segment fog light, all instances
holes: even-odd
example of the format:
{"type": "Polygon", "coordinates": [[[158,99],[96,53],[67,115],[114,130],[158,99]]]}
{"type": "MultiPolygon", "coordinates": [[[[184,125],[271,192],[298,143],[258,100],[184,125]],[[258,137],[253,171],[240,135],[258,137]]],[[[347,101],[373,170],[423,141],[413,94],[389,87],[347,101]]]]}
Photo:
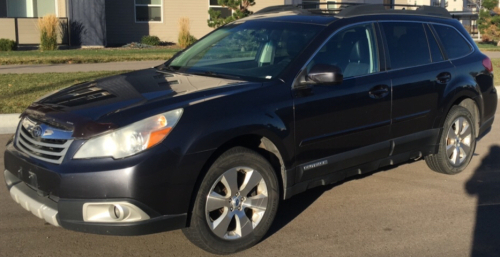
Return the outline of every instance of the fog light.
{"type": "Polygon", "coordinates": [[[118,221],[121,221],[125,219],[129,214],[127,207],[117,204],[110,206],[110,211],[109,209],[110,214],[111,215],[109,216],[118,221]]]}
{"type": "Polygon", "coordinates": [[[83,206],[83,220],[87,222],[105,222],[109,223],[122,222],[135,222],[150,219],[149,215],[136,206],[130,203],[124,202],[106,202],[102,203],[85,203],[83,206]]]}

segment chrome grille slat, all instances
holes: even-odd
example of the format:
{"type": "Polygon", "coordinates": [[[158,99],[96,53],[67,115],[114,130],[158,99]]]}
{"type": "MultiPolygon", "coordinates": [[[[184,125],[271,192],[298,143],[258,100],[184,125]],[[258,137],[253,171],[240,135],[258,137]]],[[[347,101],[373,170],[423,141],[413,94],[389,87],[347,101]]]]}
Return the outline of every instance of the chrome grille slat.
{"type": "Polygon", "coordinates": [[[27,148],[33,152],[39,153],[47,155],[58,156],[64,156],[63,152],[52,152],[39,149],[32,147],[24,141],[23,137],[19,138],[19,141],[23,144],[25,148],[27,148]]]}
{"type": "Polygon", "coordinates": [[[72,143],[69,141],[65,142],[67,143],[61,144],[52,144],[40,142],[34,140],[21,129],[21,131],[20,131],[23,137],[27,139],[27,141],[33,144],[34,144],[46,147],[59,148],[66,148],[72,143]]]}
{"type": "MultiPolygon", "coordinates": [[[[57,164],[61,164],[67,152],[69,147],[73,141],[72,139],[64,138],[56,139],[58,138],[38,138],[38,140],[33,137],[31,130],[33,127],[34,121],[28,118],[24,118],[19,124],[16,136],[16,146],[24,153],[34,158],[47,162],[57,164]],[[58,143],[48,143],[56,141],[58,143]],[[32,126],[27,128],[24,126],[32,126]]],[[[52,131],[62,132],[62,135],[66,136],[72,132],[70,131],[62,131],[51,127],[45,124],[39,124],[46,129],[50,129],[52,131]]]]}

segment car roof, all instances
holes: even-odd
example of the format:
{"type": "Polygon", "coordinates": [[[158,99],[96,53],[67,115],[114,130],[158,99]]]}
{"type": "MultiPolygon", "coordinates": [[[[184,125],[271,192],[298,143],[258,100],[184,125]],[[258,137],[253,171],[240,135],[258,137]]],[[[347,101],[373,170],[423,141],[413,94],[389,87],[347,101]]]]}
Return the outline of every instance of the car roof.
{"type": "Polygon", "coordinates": [[[259,21],[282,22],[299,23],[321,25],[326,26],[330,24],[334,21],[339,19],[337,17],[330,15],[323,15],[315,14],[305,10],[301,9],[295,10],[285,10],[273,12],[259,12],[240,20],[243,21],[259,21]]]}
{"type": "MultiPolygon", "coordinates": [[[[242,20],[242,21],[255,20],[283,22],[287,22],[304,23],[322,25],[326,26],[339,19],[371,15],[390,15],[430,17],[450,19],[453,17],[446,9],[441,7],[427,6],[401,5],[364,4],[353,4],[339,3],[342,5],[348,5],[337,9],[321,8],[321,7],[310,9],[305,8],[301,5],[284,5],[267,7],[242,20]]],[[[317,4],[321,6],[322,2],[317,4]]]]}

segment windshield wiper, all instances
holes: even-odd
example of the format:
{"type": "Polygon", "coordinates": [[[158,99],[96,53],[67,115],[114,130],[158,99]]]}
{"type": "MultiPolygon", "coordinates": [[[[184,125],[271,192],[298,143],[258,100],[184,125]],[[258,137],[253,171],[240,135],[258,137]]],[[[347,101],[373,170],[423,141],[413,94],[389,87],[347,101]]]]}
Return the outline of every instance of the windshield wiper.
{"type": "Polygon", "coordinates": [[[190,74],[205,76],[212,77],[224,78],[231,79],[240,79],[240,77],[239,76],[235,76],[231,75],[217,73],[210,71],[205,71],[203,72],[194,72],[190,74]]]}

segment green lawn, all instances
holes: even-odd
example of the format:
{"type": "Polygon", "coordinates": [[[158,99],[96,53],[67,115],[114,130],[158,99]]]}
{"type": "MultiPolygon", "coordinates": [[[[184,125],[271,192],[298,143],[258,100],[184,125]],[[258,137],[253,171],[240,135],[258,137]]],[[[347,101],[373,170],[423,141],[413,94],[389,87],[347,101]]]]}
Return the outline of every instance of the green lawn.
{"type": "Polygon", "coordinates": [[[0,65],[23,64],[51,64],[74,63],[101,63],[125,61],[161,60],[167,60],[180,50],[180,48],[174,47],[170,47],[166,48],[136,49],[111,48],[109,49],[85,49],[65,50],[49,51],[41,52],[37,50],[25,51],[0,52],[0,65]]]}
{"type": "Polygon", "coordinates": [[[496,46],[496,44],[494,44],[478,42],[479,43],[476,43],[481,51],[500,51],[500,47],[496,46]]]}
{"type": "Polygon", "coordinates": [[[494,83],[496,86],[500,86],[500,59],[492,59],[494,75],[494,83]]]}
{"type": "Polygon", "coordinates": [[[126,71],[115,71],[113,72],[89,72],[67,73],[24,74],[4,74],[0,75],[0,113],[20,113],[35,100],[51,92],[74,84],[92,80],[103,77],[123,73],[126,71]]]}
{"type": "MultiPolygon", "coordinates": [[[[126,71],[116,71],[114,72],[89,72],[67,73],[24,74],[2,74],[0,77],[0,113],[17,113],[21,112],[31,103],[38,98],[51,92],[74,84],[92,80],[103,77],[123,73],[126,71]]],[[[493,59],[495,79],[495,85],[500,86],[500,59],[493,59]]]]}

